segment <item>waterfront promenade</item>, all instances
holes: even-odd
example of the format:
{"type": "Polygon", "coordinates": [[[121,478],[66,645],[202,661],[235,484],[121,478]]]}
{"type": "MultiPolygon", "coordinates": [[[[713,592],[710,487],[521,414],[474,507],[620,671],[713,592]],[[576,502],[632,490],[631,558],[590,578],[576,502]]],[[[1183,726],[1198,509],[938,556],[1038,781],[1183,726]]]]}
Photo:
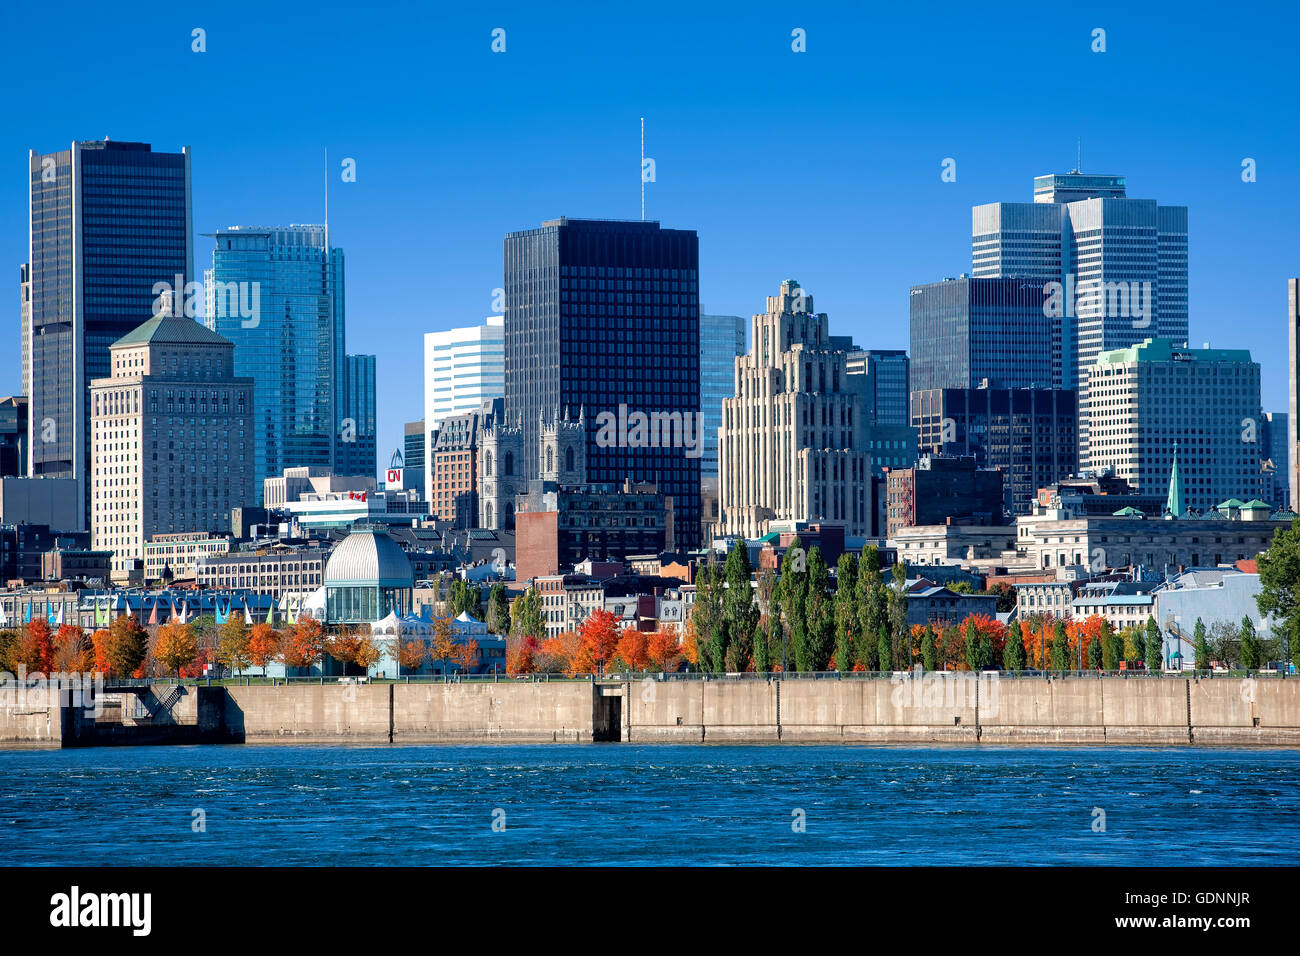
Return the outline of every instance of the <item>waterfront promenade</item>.
{"type": "Polygon", "coordinates": [[[1001,674],[919,673],[904,675],[829,675],[789,678],[668,675],[564,679],[515,678],[364,683],[315,682],[154,684],[130,689],[108,686],[98,716],[36,695],[0,706],[0,744],[7,746],[88,746],[141,743],[253,742],[320,743],[574,743],[608,741],[644,743],[800,743],[1107,744],[1300,746],[1300,681],[1275,677],[1041,675],[1010,677],[1001,674]]]}

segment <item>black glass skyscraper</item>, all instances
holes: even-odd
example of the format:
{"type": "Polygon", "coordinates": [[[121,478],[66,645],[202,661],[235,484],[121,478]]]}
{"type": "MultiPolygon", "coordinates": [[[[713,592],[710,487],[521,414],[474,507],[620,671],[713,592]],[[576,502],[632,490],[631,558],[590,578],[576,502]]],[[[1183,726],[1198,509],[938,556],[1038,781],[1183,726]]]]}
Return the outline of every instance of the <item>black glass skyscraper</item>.
{"type": "MultiPolygon", "coordinates": [[[[598,440],[600,413],[626,417],[635,413],[688,416],[698,442],[700,401],[698,237],[694,231],[664,229],[656,222],[561,219],[544,222],[540,228],[507,234],[504,245],[505,301],[505,392],[507,421],[522,421],[526,449],[538,449],[539,422],[583,412],[587,430],[587,478],[589,482],[651,481],[673,499],[676,542],[690,547],[698,542],[700,523],[700,451],[673,442],[643,443],[633,433],[621,434],[618,441],[598,440]]],[[[525,454],[526,477],[536,477],[540,467],[536,453],[525,454]]]]}
{"type": "Polygon", "coordinates": [[[47,154],[29,153],[30,211],[30,322],[24,324],[25,352],[30,355],[29,473],[35,477],[75,478],[80,482],[83,500],[88,500],[89,430],[87,403],[90,380],[110,375],[110,345],[151,317],[158,294],[154,285],[164,281],[175,291],[178,311],[186,300],[184,285],[192,281],[191,246],[190,159],[187,147],[179,153],[154,153],[148,144],[104,140],[73,143],[70,149],[47,154]]]}

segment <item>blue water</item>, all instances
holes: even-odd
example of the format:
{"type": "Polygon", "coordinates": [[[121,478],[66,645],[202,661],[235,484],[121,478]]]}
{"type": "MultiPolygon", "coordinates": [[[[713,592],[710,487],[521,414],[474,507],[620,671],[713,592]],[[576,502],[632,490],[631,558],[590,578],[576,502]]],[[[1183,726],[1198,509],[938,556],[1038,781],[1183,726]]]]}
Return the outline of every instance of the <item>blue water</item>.
{"type": "Polygon", "coordinates": [[[1300,859],[1300,751],[1159,748],[1051,749],[806,746],[643,746],[615,744],[562,746],[392,747],[216,746],[0,752],[0,863],[81,865],[842,864],[1295,865],[1300,859]],[[1105,832],[1094,832],[1094,807],[1105,811],[1105,832]],[[204,832],[195,832],[196,810],[203,810],[204,832]]]}

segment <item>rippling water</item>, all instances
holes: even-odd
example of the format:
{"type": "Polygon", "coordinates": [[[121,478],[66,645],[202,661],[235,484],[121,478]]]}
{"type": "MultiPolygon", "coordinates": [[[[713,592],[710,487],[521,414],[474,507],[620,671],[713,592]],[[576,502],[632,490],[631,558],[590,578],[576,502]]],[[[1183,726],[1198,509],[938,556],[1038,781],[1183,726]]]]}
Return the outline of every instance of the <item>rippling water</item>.
{"type": "Polygon", "coordinates": [[[0,864],[282,865],[469,864],[852,864],[1295,865],[1300,859],[1300,752],[1214,749],[880,748],[837,746],[644,746],[614,744],[575,746],[383,747],[219,746],[0,752],[0,864]],[[203,810],[206,832],[194,832],[195,810],[203,810]],[[1096,807],[1105,812],[1105,832],[1095,832],[1096,807]]]}

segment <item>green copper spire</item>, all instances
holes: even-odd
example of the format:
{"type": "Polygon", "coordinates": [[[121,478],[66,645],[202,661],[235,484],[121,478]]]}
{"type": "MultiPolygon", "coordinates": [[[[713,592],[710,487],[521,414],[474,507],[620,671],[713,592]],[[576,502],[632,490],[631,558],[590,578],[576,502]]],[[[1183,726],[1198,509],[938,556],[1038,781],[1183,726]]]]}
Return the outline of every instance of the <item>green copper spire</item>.
{"type": "Polygon", "coordinates": [[[1174,518],[1182,517],[1184,513],[1184,506],[1179,477],[1177,457],[1178,444],[1175,440],[1173,452],[1173,457],[1166,508],[1167,512],[1174,518]]]}

